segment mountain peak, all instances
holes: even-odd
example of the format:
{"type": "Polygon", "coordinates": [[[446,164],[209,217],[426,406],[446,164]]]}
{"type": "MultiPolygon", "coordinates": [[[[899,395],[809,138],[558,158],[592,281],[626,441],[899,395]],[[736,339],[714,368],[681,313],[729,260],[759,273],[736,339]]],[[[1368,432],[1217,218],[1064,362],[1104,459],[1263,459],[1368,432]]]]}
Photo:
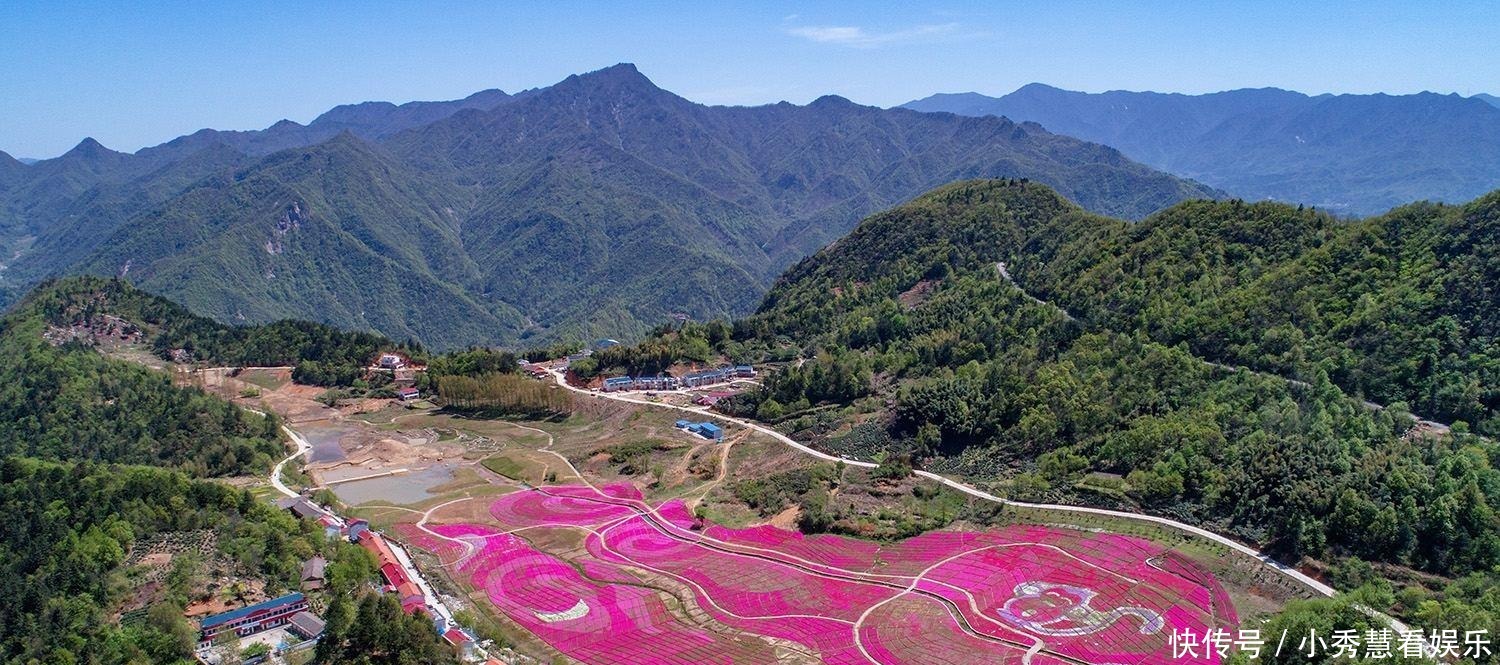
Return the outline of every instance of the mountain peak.
{"type": "Polygon", "coordinates": [[[122,156],[123,154],[109,149],[91,137],[86,137],[61,157],[68,158],[79,158],[96,159],[109,157],[122,156]]]}
{"type": "Polygon", "coordinates": [[[1070,91],[1043,83],[1037,82],[1033,82],[1022,86],[1010,94],[1015,95],[1037,95],[1044,94],[1048,95],[1063,94],[1069,93],[1070,91]]]}
{"type": "Polygon", "coordinates": [[[466,97],[461,101],[467,104],[477,104],[489,106],[495,105],[507,99],[510,95],[497,87],[476,92],[466,97]]]}
{"type": "Polygon", "coordinates": [[[822,95],[809,104],[809,108],[851,107],[857,105],[847,98],[834,94],[822,95]]]}
{"type": "Polygon", "coordinates": [[[605,68],[577,75],[573,75],[564,80],[559,86],[570,83],[578,84],[580,83],[598,87],[623,87],[646,88],[653,90],[660,90],[649,78],[644,75],[631,63],[621,63],[605,68]]]}

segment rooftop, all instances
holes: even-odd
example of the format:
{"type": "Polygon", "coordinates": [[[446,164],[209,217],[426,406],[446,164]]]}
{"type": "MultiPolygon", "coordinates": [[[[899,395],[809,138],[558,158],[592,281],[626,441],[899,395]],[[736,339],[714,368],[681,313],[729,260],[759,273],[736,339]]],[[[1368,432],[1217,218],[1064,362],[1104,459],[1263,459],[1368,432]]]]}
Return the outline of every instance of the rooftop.
{"type": "Polygon", "coordinates": [[[272,610],[304,600],[304,595],[299,592],[289,594],[279,597],[220,614],[204,617],[200,623],[200,628],[206,629],[260,612],[272,610]]]}

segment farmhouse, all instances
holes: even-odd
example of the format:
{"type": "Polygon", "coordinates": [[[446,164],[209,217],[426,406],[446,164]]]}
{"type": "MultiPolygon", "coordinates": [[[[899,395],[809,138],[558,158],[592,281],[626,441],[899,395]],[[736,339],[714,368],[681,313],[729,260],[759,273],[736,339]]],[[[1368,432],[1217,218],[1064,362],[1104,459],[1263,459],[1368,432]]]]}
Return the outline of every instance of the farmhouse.
{"type": "Polygon", "coordinates": [[[414,387],[402,387],[404,388],[399,388],[395,391],[397,398],[404,402],[415,400],[420,398],[420,391],[414,387]]]}
{"type": "Polygon", "coordinates": [[[292,616],[289,623],[292,631],[304,639],[315,639],[321,635],[325,627],[325,621],[320,617],[308,611],[302,611],[292,616]]]}
{"type": "Polygon", "coordinates": [[[280,498],[277,502],[278,507],[289,512],[300,519],[319,519],[325,516],[325,512],[310,500],[302,496],[280,498]]]}
{"type": "Polygon", "coordinates": [[[206,617],[200,621],[200,630],[199,649],[211,646],[214,640],[221,635],[230,632],[239,637],[245,637],[267,629],[287,624],[294,615],[309,608],[308,602],[304,594],[297,592],[228,612],[206,617]]]}
{"type": "Polygon", "coordinates": [[[378,361],[379,368],[393,370],[405,367],[406,363],[405,359],[399,355],[393,354],[382,354],[378,361]]]}
{"type": "Polygon", "coordinates": [[[473,637],[460,628],[454,627],[442,633],[443,638],[450,646],[459,658],[466,661],[475,659],[477,648],[473,637]]]}
{"type": "Polygon", "coordinates": [[[301,571],[300,584],[303,591],[314,591],[322,588],[326,582],[325,571],[327,562],[325,558],[320,555],[316,555],[303,564],[301,571]]]}
{"type": "Polygon", "coordinates": [[[737,392],[729,391],[713,391],[700,395],[694,399],[694,403],[701,406],[716,406],[722,400],[738,394],[737,392]]]}

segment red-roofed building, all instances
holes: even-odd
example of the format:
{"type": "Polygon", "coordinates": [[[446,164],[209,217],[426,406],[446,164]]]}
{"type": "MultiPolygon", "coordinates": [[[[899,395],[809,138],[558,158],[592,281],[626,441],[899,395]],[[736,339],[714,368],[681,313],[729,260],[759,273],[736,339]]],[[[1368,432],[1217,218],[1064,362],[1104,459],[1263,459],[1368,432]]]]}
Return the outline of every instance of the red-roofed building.
{"type": "Polygon", "coordinates": [[[453,648],[456,655],[460,658],[466,660],[473,660],[476,646],[472,637],[462,630],[458,628],[453,628],[443,633],[442,638],[453,648]]]}
{"type": "Polygon", "coordinates": [[[401,604],[404,610],[409,613],[425,608],[425,597],[419,587],[413,581],[405,581],[397,585],[396,592],[401,601],[401,604]]]}
{"type": "Polygon", "coordinates": [[[360,536],[360,545],[373,554],[376,558],[379,569],[388,586],[389,591],[397,594],[405,611],[409,613],[424,609],[426,605],[425,596],[418,585],[413,582],[385,539],[376,532],[366,531],[360,536]]]}

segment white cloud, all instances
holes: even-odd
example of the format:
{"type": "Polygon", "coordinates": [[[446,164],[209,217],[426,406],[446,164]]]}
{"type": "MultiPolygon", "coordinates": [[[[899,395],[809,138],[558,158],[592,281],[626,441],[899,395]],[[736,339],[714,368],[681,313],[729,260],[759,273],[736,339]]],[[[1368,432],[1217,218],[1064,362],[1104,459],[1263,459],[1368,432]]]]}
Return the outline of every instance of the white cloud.
{"type": "Polygon", "coordinates": [[[893,44],[961,37],[959,23],[944,23],[946,24],[920,25],[908,29],[882,32],[873,32],[857,26],[808,26],[788,28],[786,33],[815,42],[858,48],[874,48],[893,44]]]}

